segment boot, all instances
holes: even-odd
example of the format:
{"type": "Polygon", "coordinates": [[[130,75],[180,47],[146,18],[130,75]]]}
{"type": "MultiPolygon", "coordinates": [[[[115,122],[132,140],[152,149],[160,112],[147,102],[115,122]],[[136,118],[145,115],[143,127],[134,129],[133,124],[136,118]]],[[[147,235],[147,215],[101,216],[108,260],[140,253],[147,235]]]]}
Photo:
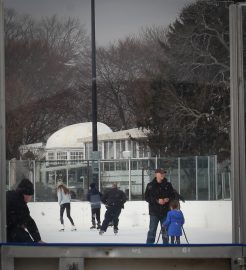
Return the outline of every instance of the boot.
{"type": "Polygon", "coordinates": [[[73,226],[72,224],[71,231],[76,231],[77,230],[74,224],[73,226]]]}
{"type": "Polygon", "coordinates": [[[94,224],[89,228],[91,229],[95,229],[96,227],[96,225],[94,224]]]}
{"type": "Polygon", "coordinates": [[[98,223],[97,225],[97,229],[98,231],[101,227],[100,223],[98,223]]]}
{"type": "Polygon", "coordinates": [[[64,224],[62,224],[60,229],[58,230],[61,232],[65,230],[65,228],[64,224]]]}

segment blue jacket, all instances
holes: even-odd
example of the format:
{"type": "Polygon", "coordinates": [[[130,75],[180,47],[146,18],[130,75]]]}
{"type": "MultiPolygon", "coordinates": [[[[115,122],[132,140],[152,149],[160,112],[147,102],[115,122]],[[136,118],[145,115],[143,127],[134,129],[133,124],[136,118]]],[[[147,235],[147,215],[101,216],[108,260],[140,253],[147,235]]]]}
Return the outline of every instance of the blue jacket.
{"type": "Polygon", "coordinates": [[[184,217],[182,211],[175,209],[168,212],[166,220],[163,223],[163,227],[164,225],[167,229],[169,237],[170,236],[181,236],[182,234],[182,227],[185,221],[184,222],[184,217]]]}
{"type": "Polygon", "coordinates": [[[91,208],[95,209],[96,208],[101,208],[101,200],[102,194],[95,188],[91,188],[88,193],[87,195],[87,199],[91,204],[91,208]]]}

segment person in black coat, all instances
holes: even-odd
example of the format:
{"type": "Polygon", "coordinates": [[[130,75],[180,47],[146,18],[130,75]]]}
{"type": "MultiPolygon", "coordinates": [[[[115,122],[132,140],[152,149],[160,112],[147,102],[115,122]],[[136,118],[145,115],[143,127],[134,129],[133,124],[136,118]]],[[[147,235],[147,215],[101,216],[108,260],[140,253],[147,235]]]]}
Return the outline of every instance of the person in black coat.
{"type": "Polygon", "coordinates": [[[90,203],[91,205],[91,209],[92,225],[90,228],[90,229],[94,229],[95,228],[100,229],[101,227],[100,217],[101,203],[101,199],[102,195],[98,190],[96,187],[95,183],[91,183],[90,185],[90,189],[87,195],[87,199],[90,203]],[[96,219],[97,221],[97,228],[96,225],[96,219]]]}
{"type": "MultiPolygon", "coordinates": [[[[174,190],[171,183],[165,178],[166,171],[162,169],[155,169],[155,178],[147,185],[145,193],[145,199],[149,204],[149,213],[150,217],[149,230],[147,235],[147,239],[146,244],[152,244],[155,242],[156,232],[159,222],[161,226],[166,217],[169,210],[169,201],[175,197],[174,190]]],[[[163,243],[166,244],[168,243],[168,235],[162,234],[163,243]]]]}
{"type": "Polygon", "coordinates": [[[102,201],[105,205],[107,209],[105,215],[105,217],[100,230],[99,233],[101,236],[107,230],[108,226],[111,221],[113,222],[114,229],[114,233],[117,233],[118,231],[119,216],[121,212],[121,209],[124,208],[124,204],[126,201],[126,197],[125,193],[117,188],[117,184],[113,182],[112,187],[112,189],[108,192],[103,195],[102,200],[102,201]]]}
{"type": "Polygon", "coordinates": [[[6,196],[6,205],[7,227],[7,242],[22,242],[29,243],[35,242],[44,243],[41,238],[39,231],[35,222],[30,215],[30,212],[27,203],[31,201],[34,190],[33,185],[29,179],[23,178],[15,190],[7,191],[6,196]]]}

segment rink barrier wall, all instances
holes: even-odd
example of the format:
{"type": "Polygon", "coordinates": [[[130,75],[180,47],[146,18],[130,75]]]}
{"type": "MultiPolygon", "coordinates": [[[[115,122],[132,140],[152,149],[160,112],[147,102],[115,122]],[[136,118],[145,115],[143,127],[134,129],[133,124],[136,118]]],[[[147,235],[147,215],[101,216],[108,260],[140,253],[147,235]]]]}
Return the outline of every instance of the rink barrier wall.
{"type": "Polygon", "coordinates": [[[246,245],[223,244],[209,245],[182,245],[178,246],[166,245],[150,245],[142,244],[138,245],[102,244],[67,244],[24,245],[16,245],[2,244],[1,249],[1,270],[26,270],[33,269],[37,270],[41,269],[52,270],[76,270],[113,269],[121,270],[122,269],[139,269],[146,270],[151,268],[160,269],[180,269],[184,270],[192,268],[197,270],[206,269],[214,269],[218,270],[223,269],[245,269],[245,261],[246,245]]]}

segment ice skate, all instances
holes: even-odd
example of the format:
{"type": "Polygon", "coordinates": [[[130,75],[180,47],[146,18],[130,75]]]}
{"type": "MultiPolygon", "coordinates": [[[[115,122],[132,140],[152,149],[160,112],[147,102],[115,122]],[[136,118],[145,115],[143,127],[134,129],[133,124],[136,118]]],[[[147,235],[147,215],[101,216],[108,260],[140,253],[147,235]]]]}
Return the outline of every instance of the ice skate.
{"type": "Polygon", "coordinates": [[[103,235],[104,231],[102,230],[100,230],[99,233],[99,235],[103,235]]]}
{"type": "Polygon", "coordinates": [[[101,226],[100,224],[97,224],[97,230],[100,230],[101,226]]]}
{"type": "Polygon", "coordinates": [[[116,235],[118,232],[118,228],[114,228],[114,234],[116,235]]]}
{"type": "Polygon", "coordinates": [[[65,230],[65,226],[63,225],[61,225],[61,229],[60,227],[59,232],[64,232],[65,230]]]}
{"type": "Polygon", "coordinates": [[[96,227],[97,226],[93,225],[89,228],[92,229],[96,229],[96,227]]]}
{"type": "Polygon", "coordinates": [[[77,230],[75,226],[74,225],[71,227],[71,231],[76,231],[77,230]]]}

